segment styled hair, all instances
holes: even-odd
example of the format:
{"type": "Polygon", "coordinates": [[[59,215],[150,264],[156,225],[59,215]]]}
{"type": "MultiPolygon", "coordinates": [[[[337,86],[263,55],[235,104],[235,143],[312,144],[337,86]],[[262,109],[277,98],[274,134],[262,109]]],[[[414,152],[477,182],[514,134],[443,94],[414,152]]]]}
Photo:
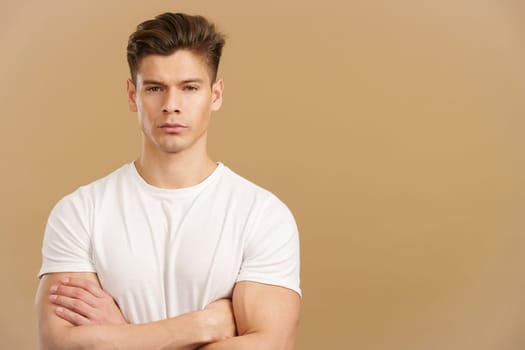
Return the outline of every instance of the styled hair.
{"type": "Polygon", "coordinates": [[[194,16],[181,13],[163,13],[150,20],[144,21],[138,25],[135,32],[130,35],[127,47],[127,58],[132,80],[136,85],[136,79],[137,73],[141,60],[148,55],[162,55],[167,56],[172,54],[179,49],[186,49],[203,57],[208,66],[209,70],[211,83],[215,82],[223,47],[225,43],[225,36],[216,30],[214,24],[210,22],[202,16],[194,16]]]}

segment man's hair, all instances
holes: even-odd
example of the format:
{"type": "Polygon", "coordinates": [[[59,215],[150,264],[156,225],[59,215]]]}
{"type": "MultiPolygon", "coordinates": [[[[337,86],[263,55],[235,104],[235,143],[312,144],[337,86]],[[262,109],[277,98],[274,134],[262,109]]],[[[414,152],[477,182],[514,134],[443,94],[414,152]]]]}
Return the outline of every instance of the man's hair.
{"type": "Polygon", "coordinates": [[[186,49],[203,57],[208,66],[209,70],[211,83],[215,82],[219,65],[220,58],[225,41],[225,36],[216,30],[214,24],[210,22],[201,16],[194,16],[181,13],[163,13],[138,25],[136,31],[130,35],[127,48],[127,58],[130,70],[132,80],[136,85],[136,79],[137,73],[141,60],[148,55],[162,55],[167,56],[172,54],[179,49],[186,49]]]}

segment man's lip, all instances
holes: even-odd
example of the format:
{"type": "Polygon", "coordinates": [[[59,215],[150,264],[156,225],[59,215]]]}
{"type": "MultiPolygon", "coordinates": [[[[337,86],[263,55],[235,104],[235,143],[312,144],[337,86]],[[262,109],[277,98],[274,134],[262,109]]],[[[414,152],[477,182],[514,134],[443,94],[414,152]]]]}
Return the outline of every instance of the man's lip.
{"type": "Polygon", "coordinates": [[[170,134],[177,134],[182,132],[188,127],[184,125],[177,123],[164,123],[159,126],[159,128],[164,132],[170,134]]]}
{"type": "Polygon", "coordinates": [[[185,128],[186,126],[182,124],[176,123],[164,123],[159,126],[161,128],[185,128]]]}

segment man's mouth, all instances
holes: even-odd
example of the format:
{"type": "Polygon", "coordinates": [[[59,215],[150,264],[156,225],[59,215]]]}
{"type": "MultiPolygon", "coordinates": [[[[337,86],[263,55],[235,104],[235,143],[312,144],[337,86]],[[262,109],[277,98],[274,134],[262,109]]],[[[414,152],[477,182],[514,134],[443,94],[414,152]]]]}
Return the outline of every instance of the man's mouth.
{"type": "Polygon", "coordinates": [[[159,126],[159,128],[160,128],[166,132],[169,133],[178,133],[182,131],[187,128],[187,126],[179,123],[164,123],[159,126]]]}

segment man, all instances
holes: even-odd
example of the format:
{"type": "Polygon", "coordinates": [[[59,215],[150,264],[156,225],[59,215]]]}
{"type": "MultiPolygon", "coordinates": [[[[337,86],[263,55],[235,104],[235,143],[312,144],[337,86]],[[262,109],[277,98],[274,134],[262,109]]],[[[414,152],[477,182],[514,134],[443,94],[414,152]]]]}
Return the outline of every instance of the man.
{"type": "Polygon", "coordinates": [[[216,75],[225,38],[207,20],[199,16],[165,13],[139,25],[129,39],[127,53],[131,76],[127,83],[129,109],[137,113],[142,135],[142,150],[138,159],[118,169],[109,175],[77,190],[62,199],[51,212],[44,237],[41,279],[36,299],[41,349],[282,349],[293,349],[300,308],[298,233],[294,220],[287,207],[272,194],[237,175],[222,163],[212,161],[207,152],[207,130],[211,113],[221,107],[224,83],[216,75]]]}

